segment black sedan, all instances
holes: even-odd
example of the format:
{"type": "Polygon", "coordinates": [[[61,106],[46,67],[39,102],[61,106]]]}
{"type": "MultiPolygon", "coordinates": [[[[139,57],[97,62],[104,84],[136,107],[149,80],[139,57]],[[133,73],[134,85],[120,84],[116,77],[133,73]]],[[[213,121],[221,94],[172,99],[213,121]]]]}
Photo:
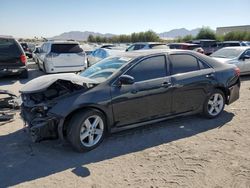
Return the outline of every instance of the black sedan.
{"type": "Polygon", "coordinates": [[[31,81],[20,90],[23,102],[21,109],[21,114],[29,129],[32,137],[34,141],[40,141],[45,139],[60,138],[62,139],[67,138],[72,145],[76,150],[81,152],[90,150],[98,146],[102,141],[108,132],[115,132],[180,116],[201,113],[208,118],[214,118],[220,115],[224,108],[224,104],[230,104],[239,98],[240,81],[239,76],[239,70],[235,65],[224,64],[204,55],[192,51],[178,50],[141,50],[143,51],[130,52],[107,58],[101,61],[77,75],[72,73],[66,74],[48,75],[42,76],[31,81]]]}

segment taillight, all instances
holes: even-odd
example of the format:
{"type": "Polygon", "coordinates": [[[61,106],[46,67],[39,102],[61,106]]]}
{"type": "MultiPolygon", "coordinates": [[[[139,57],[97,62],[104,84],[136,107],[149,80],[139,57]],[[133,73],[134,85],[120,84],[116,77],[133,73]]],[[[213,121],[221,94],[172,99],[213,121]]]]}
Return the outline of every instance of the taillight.
{"type": "Polygon", "coordinates": [[[25,55],[23,53],[20,57],[20,61],[25,65],[27,61],[27,59],[25,55]]]}
{"type": "Polygon", "coordinates": [[[237,76],[240,76],[240,69],[237,67],[234,69],[237,76]]]}

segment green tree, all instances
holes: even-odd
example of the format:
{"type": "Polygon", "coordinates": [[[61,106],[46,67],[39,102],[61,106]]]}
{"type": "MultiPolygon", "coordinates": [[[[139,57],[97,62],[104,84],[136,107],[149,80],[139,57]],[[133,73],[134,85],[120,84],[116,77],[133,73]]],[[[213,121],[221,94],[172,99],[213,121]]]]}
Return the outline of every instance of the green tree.
{"type": "Polygon", "coordinates": [[[187,35],[182,38],[182,42],[186,42],[191,41],[195,38],[191,35],[187,35]]]}
{"type": "Polygon", "coordinates": [[[214,31],[208,27],[203,27],[199,32],[196,37],[196,39],[216,39],[216,35],[214,31]]]}
{"type": "Polygon", "coordinates": [[[96,42],[95,39],[95,37],[94,36],[90,34],[88,37],[88,40],[87,41],[92,43],[96,42]]]}

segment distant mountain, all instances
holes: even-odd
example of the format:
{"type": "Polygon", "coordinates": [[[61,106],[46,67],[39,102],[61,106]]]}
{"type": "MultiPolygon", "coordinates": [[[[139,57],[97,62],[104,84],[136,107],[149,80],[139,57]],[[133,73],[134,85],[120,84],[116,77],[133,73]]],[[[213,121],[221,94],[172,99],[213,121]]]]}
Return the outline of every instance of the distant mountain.
{"type": "MultiPolygon", "coordinates": [[[[87,40],[89,35],[105,37],[111,37],[116,35],[109,33],[104,34],[96,32],[86,31],[83,32],[79,31],[72,31],[68,32],[65,32],[57,36],[55,36],[49,39],[55,39],[68,40],[72,39],[73,40],[82,41],[86,41],[87,40]]],[[[193,36],[197,35],[200,30],[200,28],[197,28],[192,30],[188,30],[184,28],[179,28],[181,29],[174,29],[167,32],[159,33],[159,37],[164,38],[172,38],[183,37],[187,35],[193,35],[193,36]]]]}
{"type": "Polygon", "coordinates": [[[179,28],[181,29],[174,29],[167,32],[159,33],[158,35],[162,38],[172,38],[183,37],[187,35],[191,35],[194,36],[198,34],[200,30],[200,28],[192,29],[193,30],[188,30],[184,28],[179,28]]]}
{"type": "Polygon", "coordinates": [[[80,31],[72,31],[68,32],[65,32],[57,36],[55,36],[49,39],[55,39],[68,40],[72,39],[70,40],[85,41],[88,39],[89,35],[98,36],[107,37],[111,37],[115,35],[109,33],[105,34],[93,32],[87,31],[82,32],[80,31]]]}

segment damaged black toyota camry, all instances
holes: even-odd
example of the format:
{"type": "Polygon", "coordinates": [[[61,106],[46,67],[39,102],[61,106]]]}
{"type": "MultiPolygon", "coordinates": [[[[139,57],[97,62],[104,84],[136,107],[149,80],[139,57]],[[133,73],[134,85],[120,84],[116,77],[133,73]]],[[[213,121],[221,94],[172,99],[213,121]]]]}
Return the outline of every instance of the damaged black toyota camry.
{"type": "Polygon", "coordinates": [[[49,75],[42,76],[28,82],[20,91],[22,100],[21,111],[21,115],[29,130],[33,141],[37,142],[47,139],[67,139],[78,152],[87,151],[91,150],[99,145],[107,134],[142,125],[149,124],[175,117],[186,115],[201,113],[208,118],[214,118],[220,115],[224,108],[225,104],[230,104],[239,98],[240,81],[239,76],[239,69],[235,66],[218,62],[209,57],[195,52],[182,50],[144,50],[136,52],[128,52],[104,59],[77,75],[72,73],[49,75]]]}

